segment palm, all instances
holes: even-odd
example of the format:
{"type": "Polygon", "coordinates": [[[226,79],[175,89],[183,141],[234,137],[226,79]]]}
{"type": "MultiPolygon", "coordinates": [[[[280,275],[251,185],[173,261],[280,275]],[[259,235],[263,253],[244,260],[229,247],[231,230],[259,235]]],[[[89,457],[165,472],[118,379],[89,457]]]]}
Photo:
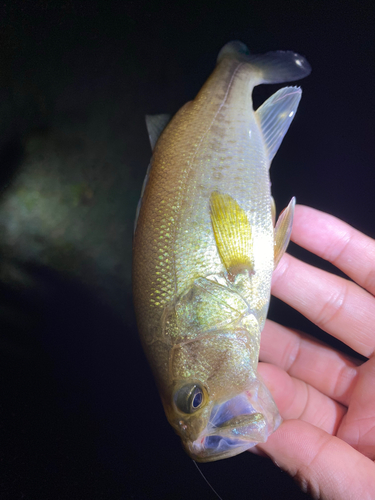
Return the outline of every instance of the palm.
{"type": "Polygon", "coordinates": [[[271,390],[284,420],[280,428],[261,449],[292,474],[296,475],[313,495],[320,498],[371,498],[375,490],[375,369],[375,248],[375,241],[335,218],[307,207],[298,206],[292,236],[293,241],[334,264],[349,276],[354,282],[344,279],[308,265],[286,254],[274,274],[272,293],[299,311],[324,330],[342,341],[368,360],[364,363],[344,355],[304,334],[268,321],[262,335],[260,372],[271,390]],[[357,492],[352,495],[350,488],[357,492]]]}

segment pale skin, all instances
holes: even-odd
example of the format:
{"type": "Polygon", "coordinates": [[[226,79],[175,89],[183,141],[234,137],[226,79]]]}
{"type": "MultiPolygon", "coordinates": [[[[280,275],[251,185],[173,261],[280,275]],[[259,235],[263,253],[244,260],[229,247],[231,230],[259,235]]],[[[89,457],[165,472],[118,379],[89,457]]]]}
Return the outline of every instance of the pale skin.
{"type": "Polygon", "coordinates": [[[309,265],[287,254],[282,259],[273,276],[272,294],[297,310],[327,333],[340,340],[368,359],[364,361],[345,355],[305,334],[267,320],[262,334],[259,371],[273,395],[284,421],[276,432],[269,437],[267,443],[257,446],[253,451],[266,454],[280,467],[294,477],[301,487],[315,499],[362,500],[375,499],[375,261],[375,241],[335,217],[304,206],[296,206],[292,237],[292,241],[333,264],[348,276],[348,280],[309,265]]]}

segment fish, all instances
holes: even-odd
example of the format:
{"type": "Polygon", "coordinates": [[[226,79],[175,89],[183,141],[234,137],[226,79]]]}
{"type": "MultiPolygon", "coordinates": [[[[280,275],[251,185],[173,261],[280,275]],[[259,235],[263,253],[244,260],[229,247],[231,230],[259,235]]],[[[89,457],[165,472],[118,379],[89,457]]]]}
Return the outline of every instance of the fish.
{"type": "Polygon", "coordinates": [[[269,167],[295,115],[301,96],[301,88],[292,86],[279,89],[254,112],[252,98],[253,87],[263,83],[278,83],[297,80],[308,75],[312,69],[305,58],[293,51],[277,51],[259,55],[251,54],[243,42],[233,41],[225,45],[219,53],[215,69],[195,98],[184,105],[172,119],[166,114],[146,117],[152,155],[137,210],[133,243],[133,296],[138,327],[143,347],[153,372],[167,418],[190,457],[199,462],[212,461],[234,456],[266,440],[280,426],[281,418],[270,392],[257,372],[261,334],[269,308],[272,274],[288,245],[293,221],[294,198],[280,215],[275,226],[275,206],[270,189],[269,167]]]}

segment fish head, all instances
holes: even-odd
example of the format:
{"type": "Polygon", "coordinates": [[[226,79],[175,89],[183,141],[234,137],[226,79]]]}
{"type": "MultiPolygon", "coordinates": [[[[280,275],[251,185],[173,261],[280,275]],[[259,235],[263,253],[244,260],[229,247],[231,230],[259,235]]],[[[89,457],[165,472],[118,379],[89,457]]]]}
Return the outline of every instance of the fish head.
{"type": "Polygon", "coordinates": [[[171,367],[173,375],[173,384],[170,389],[168,399],[164,401],[165,410],[169,421],[181,438],[186,451],[193,459],[201,462],[218,460],[238,454],[265,440],[277,428],[281,421],[277,408],[268,390],[254,369],[254,357],[249,340],[249,332],[243,329],[237,329],[232,331],[211,332],[176,347],[171,358],[171,367]]]}

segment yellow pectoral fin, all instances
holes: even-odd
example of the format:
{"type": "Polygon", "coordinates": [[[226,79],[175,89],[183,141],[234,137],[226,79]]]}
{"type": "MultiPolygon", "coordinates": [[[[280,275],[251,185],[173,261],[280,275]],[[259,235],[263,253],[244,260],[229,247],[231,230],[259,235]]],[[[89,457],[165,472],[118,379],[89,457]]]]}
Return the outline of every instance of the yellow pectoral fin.
{"type": "Polygon", "coordinates": [[[234,275],[240,272],[244,269],[251,271],[253,267],[252,257],[253,253],[252,248],[251,227],[245,212],[239,205],[230,195],[217,192],[212,192],[210,199],[211,219],[217,247],[221,258],[228,273],[234,275]]]}
{"type": "Polygon", "coordinates": [[[275,227],[274,236],[274,268],[275,270],[281,258],[284,254],[286,250],[289,243],[290,238],[292,229],[294,212],[295,202],[295,197],[293,197],[287,207],[283,210],[278,219],[275,227]]]}

